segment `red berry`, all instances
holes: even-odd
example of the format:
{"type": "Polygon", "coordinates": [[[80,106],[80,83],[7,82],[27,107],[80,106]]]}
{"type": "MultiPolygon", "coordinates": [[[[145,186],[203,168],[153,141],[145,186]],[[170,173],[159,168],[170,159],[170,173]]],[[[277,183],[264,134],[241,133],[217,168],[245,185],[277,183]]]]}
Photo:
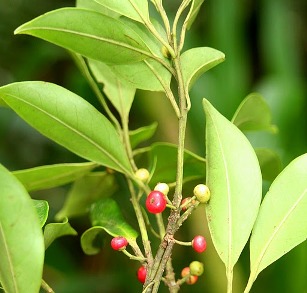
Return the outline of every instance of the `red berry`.
{"type": "Polygon", "coordinates": [[[163,193],[159,191],[154,190],[150,192],[146,200],[146,207],[149,212],[155,214],[163,212],[166,207],[166,204],[167,202],[163,193]]]}
{"type": "Polygon", "coordinates": [[[190,269],[189,267],[185,267],[185,269],[184,267],[181,273],[181,275],[183,278],[189,275],[189,276],[186,281],[187,284],[191,285],[196,283],[198,279],[198,276],[191,275],[190,273],[190,269]]]}
{"type": "Polygon", "coordinates": [[[137,277],[139,281],[139,282],[144,283],[145,283],[146,278],[147,270],[145,266],[141,266],[138,270],[137,273],[137,277]]]}
{"type": "Polygon", "coordinates": [[[196,235],[192,241],[192,246],[195,251],[199,253],[201,253],[206,250],[207,244],[205,238],[202,236],[198,235],[197,237],[196,235]]]}
{"type": "Polygon", "coordinates": [[[115,250],[124,250],[128,244],[128,242],[126,238],[121,236],[120,236],[113,238],[111,241],[111,247],[115,250]]]}

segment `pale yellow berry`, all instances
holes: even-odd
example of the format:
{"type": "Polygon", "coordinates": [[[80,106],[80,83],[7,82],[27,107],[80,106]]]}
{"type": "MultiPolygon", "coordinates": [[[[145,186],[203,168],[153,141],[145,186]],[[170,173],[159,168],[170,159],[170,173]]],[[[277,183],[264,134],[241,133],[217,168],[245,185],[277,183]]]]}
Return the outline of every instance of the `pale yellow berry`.
{"type": "Polygon", "coordinates": [[[204,203],[208,202],[210,198],[210,191],[208,187],[206,185],[202,184],[198,184],[194,189],[193,192],[195,196],[199,202],[204,203]]]}
{"type": "Polygon", "coordinates": [[[189,266],[191,275],[199,276],[203,274],[204,270],[204,266],[203,263],[202,263],[198,261],[194,261],[192,262],[191,262],[189,266]]]}
{"type": "Polygon", "coordinates": [[[166,197],[169,191],[169,186],[165,183],[159,183],[155,186],[154,190],[162,192],[166,197]]]}
{"type": "Polygon", "coordinates": [[[150,175],[148,170],[144,168],[142,168],[138,169],[135,173],[135,176],[140,180],[143,182],[147,182],[150,176],[150,175]]]}

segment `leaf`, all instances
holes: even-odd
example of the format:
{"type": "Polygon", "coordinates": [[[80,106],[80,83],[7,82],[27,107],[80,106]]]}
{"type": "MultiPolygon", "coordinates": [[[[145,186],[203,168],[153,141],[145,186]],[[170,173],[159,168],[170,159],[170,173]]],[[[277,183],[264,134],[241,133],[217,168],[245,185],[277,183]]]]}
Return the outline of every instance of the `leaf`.
{"type": "Polygon", "coordinates": [[[116,64],[130,63],[137,62],[152,56],[144,43],[137,33],[136,33],[126,24],[119,20],[93,11],[77,8],[64,8],[55,10],[40,16],[22,25],[15,30],[15,34],[27,34],[35,36],[80,54],[89,58],[109,63],[116,64]]]}
{"type": "Polygon", "coordinates": [[[203,0],[193,0],[192,3],[191,10],[190,8],[189,16],[187,22],[187,27],[189,30],[192,24],[196,18],[197,14],[198,14],[202,4],[205,1],[203,0]]]}
{"type": "Polygon", "coordinates": [[[70,190],[63,206],[61,210],[57,213],[55,217],[57,220],[61,220],[66,217],[70,218],[73,217],[80,216],[88,212],[91,204],[101,198],[110,196],[116,191],[117,187],[114,176],[105,172],[95,172],[86,175],[75,182],[70,190]]]}
{"type": "Polygon", "coordinates": [[[23,82],[10,84],[0,88],[0,96],[19,116],[44,135],[82,157],[97,163],[128,174],[132,174],[130,164],[119,136],[111,123],[91,105],[83,99],[75,94],[59,86],[49,83],[32,81],[34,82],[23,82]]]}
{"type": "Polygon", "coordinates": [[[81,8],[83,8],[91,10],[102,13],[102,14],[107,15],[113,18],[119,18],[120,16],[121,15],[105,7],[94,1],[84,0],[77,0],[76,3],[76,7],[81,8]]]}
{"type": "Polygon", "coordinates": [[[203,104],[206,116],[206,138],[207,160],[207,184],[211,192],[211,198],[206,208],[207,217],[210,231],[214,245],[220,257],[226,266],[228,278],[248,239],[257,215],[261,199],[262,184],[261,173],[255,152],[247,139],[241,131],[218,112],[205,98],[203,104]]]}
{"type": "Polygon", "coordinates": [[[51,223],[47,224],[44,230],[45,249],[47,249],[51,244],[55,240],[60,237],[65,236],[71,235],[73,236],[77,235],[77,232],[73,229],[69,223],[67,218],[61,223],[51,223]]]}
{"type": "Polygon", "coordinates": [[[281,257],[296,246],[306,240],[307,236],[307,220],[306,216],[307,212],[307,154],[304,154],[291,162],[277,177],[272,184],[261,205],[260,209],[252,234],[250,243],[251,275],[255,279],[262,270],[281,257]]]}
{"type": "Polygon", "coordinates": [[[185,51],[181,56],[181,64],[182,68],[183,76],[186,86],[190,89],[194,83],[201,75],[207,71],[225,60],[225,55],[221,52],[215,49],[207,47],[199,47],[195,48],[185,51]]]}
{"type": "Polygon", "coordinates": [[[39,219],[40,225],[42,228],[46,222],[46,221],[48,217],[49,209],[49,205],[47,201],[43,200],[33,200],[32,198],[32,202],[35,208],[39,219]]]}
{"type": "Polygon", "coordinates": [[[262,174],[262,176],[264,180],[273,181],[276,177],[282,170],[282,165],[281,160],[277,153],[270,149],[264,148],[257,148],[255,150],[260,166],[262,174]]]}
{"type": "Polygon", "coordinates": [[[130,140],[132,148],[134,148],[139,144],[149,139],[155,134],[158,124],[159,123],[155,122],[151,124],[147,126],[146,126],[130,131],[129,136],[130,134],[130,140]]]}
{"type": "Polygon", "coordinates": [[[122,215],[119,207],[113,199],[109,198],[103,198],[98,201],[92,205],[90,212],[90,216],[91,220],[93,226],[100,226],[109,234],[114,237],[121,236],[125,237],[128,240],[132,239],[132,240],[137,238],[138,234],[124,219],[122,215]]]}
{"type": "Polygon", "coordinates": [[[105,0],[94,0],[109,9],[127,17],[142,23],[148,22],[149,18],[148,7],[148,1],[146,0],[128,0],[124,1],[120,0],[111,0],[113,1],[105,0]]]}
{"type": "Polygon", "coordinates": [[[232,122],[242,131],[253,131],[266,130],[274,133],[278,132],[276,126],[272,124],[271,119],[272,121],[271,113],[270,109],[268,105],[261,95],[257,93],[253,93],[249,95],[242,101],[232,119],[232,122]]]}
{"type": "MultiPolygon", "coordinates": [[[[176,181],[177,155],[177,146],[172,144],[166,143],[153,143],[150,148],[145,148],[142,150],[148,154],[151,166],[155,166],[154,173],[151,178],[150,182],[154,185],[159,182],[172,183],[176,181]]],[[[184,181],[185,183],[191,180],[200,179],[205,180],[206,161],[199,156],[185,149],[184,160],[184,181]]]]}
{"type": "Polygon", "coordinates": [[[67,163],[65,164],[58,164],[42,166],[23,170],[15,171],[11,173],[26,187],[27,191],[39,190],[51,188],[63,185],[71,182],[83,176],[89,172],[98,165],[94,163],[67,163]]]}
{"type": "Polygon", "coordinates": [[[44,248],[43,237],[38,216],[31,199],[22,185],[7,169],[0,165],[0,260],[0,279],[1,285],[5,292],[13,293],[34,292],[39,292],[42,276],[44,257],[44,248]]]}
{"type": "Polygon", "coordinates": [[[88,255],[93,255],[98,254],[103,246],[104,242],[105,234],[105,230],[100,226],[95,226],[90,228],[83,233],[81,237],[81,246],[84,253],[88,255]]]}
{"type": "Polygon", "coordinates": [[[127,119],[133,102],[136,90],[132,85],[122,78],[114,73],[110,67],[104,63],[93,60],[89,60],[89,66],[97,81],[103,84],[103,90],[106,95],[110,101],[119,113],[123,118],[127,119]]]}

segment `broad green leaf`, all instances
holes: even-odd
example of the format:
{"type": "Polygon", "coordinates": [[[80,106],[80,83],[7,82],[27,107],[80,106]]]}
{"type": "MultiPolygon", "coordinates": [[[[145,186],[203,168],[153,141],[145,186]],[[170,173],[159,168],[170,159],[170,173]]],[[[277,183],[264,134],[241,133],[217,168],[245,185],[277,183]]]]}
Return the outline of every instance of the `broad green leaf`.
{"type": "Polygon", "coordinates": [[[106,232],[105,231],[103,227],[99,226],[95,226],[90,228],[83,233],[81,237],[81,247],[85,254],[90,255],[94,255],[99,253],[104,244],[104,240],[106,232]]]}
{"type": "Polygon", "coordinates": [[[214,245],[221,259],[225,263],[228,277],[229,277],[249,237],[259,209],[261,199],[262,185],[261,173],[258,161],[255,152],[244,134],[234,125],[224,117],[204,98],[203,103],[206,116],[206,141],[207,163],[207,184],[211,192],[211,198],[206,208],[208,223],[214,245]]]}
{"type": "Polygon", "coordinates": [[[49,83],[32,81],[34,82],[23,82],[10,84],[0,88],[0,97],[20,116],[33,127],[46,136],[80,156],[86,159],[125,173],[132,173],[128,159],[118,134],[112,124],[100,113],[91,105],[79,96],[59,86],[49,83]]]}
{"type": "Polygon", "coordinates": [[[39,219],[40,225],[42,228],[46,222],[46,221],[48,217],[49,209],[49,205],[47,201],[43,200],[34,200],[32,199],[33,204],[35,208],[39,219]]]}
{"type": "Polygon", "coordinates": [[[91,70],[97,81],[103,84],[103,90],[106,95],[116,109],[123,118],[127,119],[133,102],[136,90],[131,84],[121,77],[115,74],[109,66],[104,63],[97,61],[93,60],[89,60],[89,66],[91,70]]]}
{"type": "Polygon", "coordinates": [[[66,217],[70,218],[82,215],[88,212],[91,204],[101,198],[110,196],[116,191],[117,187],[114,176],[105,172],[94,172],[84,176],[76,181],[73,185],[69,192],[64,204],[61,210],[57,213],[55,217],[57,220],[61,220],[66,217]]]}
{"type": "Polygon", "coordinates": [[[76,7],[81,8],[89,9],[109,16],[113,18],[119,18],[120,16],[121,15],[107,8],[92,0],[77,0],[76,3],[76,7]]]}
{"type": "Polygon", "coordinates": [[[98,201],[92,205],[90,212],[90,216],[91,220],[93,226],[100,226],[109,234],[114,237],[118,236],[122,236],[127,238],[127,240],[133,239],[137,238],[138,234],[124,219],[122,215],[119,207],[113,199],[109,198],[103,198],[98,201]]]}
{"type": "Polygon", "coordinates": [[[256,148],[255,150],[260,166],[262,174],[262,177],[264,180],[273,181],[276,177],[282,170],[282,165],[281,160],[277,153],[270,149],[264,148],[256,148]]]}
{"type": "Polygon", "coordinates": [[[44,230],[45,249],[47,249],[53,241],[60,237],[65,236],[71,235],[73,236],[77,235],[77,232],[73,229],[69,223],[67,218],[61,223],[51,223],[47,224],[44,230]]]}
{"type": "Polygon", "coordinates": [[[140,61],[144,59],[152,56],[144,43],[137,33],[134,32],[131,28],[121,21],[94,11],[77,8],[64,8],[55,10],[40,16],[24,24],[15,30],[15,34],[27,34],[35,36],[90,58],[104,62],[115,64],[131,63],[140,61]]]}
{"type": "Polygon", "coordinates": [[[190,8],[189,16],[187,22],[187,27],[189,30],[192,24],[196,18],[199,11],[204,0],[193,0],[192,3],[191,10],[190,8]]]}
{"type": "Polygon", "coordinates": [[[0,260],[0,283],[5,292],[14,293],[39,292],[42,279],[42,275],[44,258],[44,245],[42,231],[40,225],[38,216],[32,201],[22,184],[6,169],[0,164],[0,260]]]}
{"type": "Polygon", "coordinates": [[[215,49],[207,47],[199,47],[197,48],[193,48],[184,52],[181,56],[181,64],[182,68],[183,76],[186,86],[190,89],[194,83],[202,74],[225,60],[225,55],[221,52],[215,49]]]}
{"type": "Polygon", "coordinates": [[[42,166],[28,169],[20,170],[12,172],[17,178],[25,187],[29,191],[39,190],[51,188],[63,185],[71,182],[83,176],[89,172],[98,165],[94,163],[67,163],[65,164],[59,164],[42,166]]]}
{"type": "Polygon", "coordinates": [[[251,271],[251,276],[254,280],[262,270],[281,257],[296,246],[307,239],[307,179],[307,154],[304,154],[291,162],[277,177],[272,184],[261,205],[260,209],[252,234],[250,245],[251,271]]]}
{"type": "Polygon", "coordinates": [[[272,125],[271,119],[272,121],[271,113],[270,109],[268,105],[261,95],[257,93],[253,93],[249,95],[242,101],[232,119],[232,122],[242,131],[261,130],[265,130],[273,132],[277,131],[276,125],[272,125]]]}
{"type": "Polygon", "coordinates": [[[146,141],[151,138],[155,134],[158,124],[159,123],[155,122],[151,124],[147,126],[146,126],[130,131],[129,136],[130,134],[130,140],[132,148],[134,148],[139,144],[146,141]]]}
{"type": "MultiPolygon", "coordinates": [[[[176,171],[177,165],[176,161],[177,157],[177,146],[172,144],[166,143],[155,143],[150,147],[139,150],[139,151],[147,153],[149,157],[150,165],[154,167],[154,172],[150,181],[154,185],[159,182],[172,183],[176,182],[176,171]]],[[[191,180],[200,179],[204,180],[206,171],[206,161],[201,157],[185,149],[184,160],[184,182],[187,182],[191,180]]]]}
{"type": "Polygon", "coordinates": [[[107,0],[94,0],[109,9],[127,17],[142,23],[144,23],[148,22],[149,18],[148,7],[148,1],[146,0],[111,0],[113,1],[107,0]]]}

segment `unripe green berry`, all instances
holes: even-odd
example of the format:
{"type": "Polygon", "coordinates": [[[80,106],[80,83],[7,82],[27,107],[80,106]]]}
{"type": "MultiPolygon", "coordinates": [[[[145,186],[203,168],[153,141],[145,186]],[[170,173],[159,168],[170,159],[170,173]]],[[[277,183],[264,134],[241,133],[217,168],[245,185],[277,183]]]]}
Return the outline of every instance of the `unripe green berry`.
{"type": "Polygon", "coordinates": [[[135,173],[135,176],[140,180],[143,182],[147,182],[150,176],[150,175],[148,170],[144,168],[142,168],[138,169],[135,173]]]}
{"type": "Polygon", "coordinates": [[[162,192],[166,197],[169,191],[169,186],[165,183],[159,183],[155,186],[154,190],[162,192]]]}
{"type": "Polygon", "coordinates": [[[202,263],[198,261],[194,261],[192,262],[191,262],[189,266],[191,275],[199,276],[203,274],[204,268],[204,267],[203,263],[202,263]]]}
{"type": "Polygon", "coordinates": [[[195,196],[200,203],[205,203],[209,201],[210,197],[210,191],[208,187],[206,185],[202,184],[198,184],[194,189],[193,192],[195,196]]]}

